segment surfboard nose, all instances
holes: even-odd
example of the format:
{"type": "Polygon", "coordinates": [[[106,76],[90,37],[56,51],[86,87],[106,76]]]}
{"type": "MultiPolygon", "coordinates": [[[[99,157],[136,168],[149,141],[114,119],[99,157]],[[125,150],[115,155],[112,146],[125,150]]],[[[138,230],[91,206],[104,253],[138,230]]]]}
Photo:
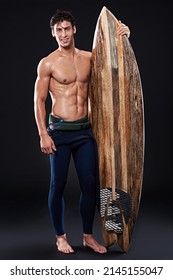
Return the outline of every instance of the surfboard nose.
{"type": "Polygon", "coordinates": [[[101,9],[101,13],[107,12],[105,11],[108,10],[106,6],[103,6],[102,11],[101,9]]]}
{"type": "Polygon", "coordinates": [[[100,13],[99,17],[106,16],[107,16],[108,13],[110,17],[111,15],[116,21],[117,19],[112,13],[106,6],[103,6],[103,7],[100,13]]]}

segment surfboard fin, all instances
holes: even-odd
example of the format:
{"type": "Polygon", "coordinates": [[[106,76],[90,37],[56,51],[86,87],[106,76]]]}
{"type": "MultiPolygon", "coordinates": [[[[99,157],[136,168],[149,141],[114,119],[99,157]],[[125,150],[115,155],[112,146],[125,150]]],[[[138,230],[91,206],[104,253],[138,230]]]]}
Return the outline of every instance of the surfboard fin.
{"type": "Polygon", "coordinates": [[[119,232],[119,234],[123,232],[124,227],[122,219],[122,215],[119,202],[118,199],[116,200],[112,200],[109,204],[106,218],[105,227],[107,231],[111,231],[112,230],[116,232],[118,234],[119,232]]]}
{"type": "Polygon", "coordinates": [[[130,194],[125,192],[120,189],[116,189],[116,199],[112,201],[112,190],[109,188],[105,188],[100,190],[100,198],[101,204],[100,213],[102,218],[106,216],[105,227],[106,231],[113,231],[118,234],[122,233],[124,229],[122,214],[124,217],[125,223],[128,224],[129,219],[131,215],[132,205],[132,199],[130,194]]]}

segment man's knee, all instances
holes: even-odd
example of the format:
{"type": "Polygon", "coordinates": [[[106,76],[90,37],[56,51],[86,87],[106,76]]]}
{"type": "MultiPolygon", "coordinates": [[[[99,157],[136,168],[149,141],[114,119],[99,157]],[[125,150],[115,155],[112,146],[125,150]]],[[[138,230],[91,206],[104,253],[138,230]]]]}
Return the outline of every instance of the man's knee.
{"type": "Polygon", "coordinates": [[[89,175],[84,178],[83,177],[82,184],[82,189],[83,193],[89,196],[90,197],[91,195],[91,197],[95,196],[96,188],[96,183],[95,176],[92,174],[89,175]]]}
{"type": "Polygon", "coordinates": [[[63,194],[67,181],[67,180],[60,181],[56,180],[52,181],[50,183],[50,194],[51,192],[54,196],[58,196],[63,194]]]}

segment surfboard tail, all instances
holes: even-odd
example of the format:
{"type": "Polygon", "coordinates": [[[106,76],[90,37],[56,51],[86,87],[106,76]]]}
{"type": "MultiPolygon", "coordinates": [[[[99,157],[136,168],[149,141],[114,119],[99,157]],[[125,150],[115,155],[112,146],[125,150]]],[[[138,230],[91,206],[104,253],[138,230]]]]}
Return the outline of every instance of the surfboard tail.
{"type": "MultiPolygon", "coordinates": [[[[106,232],[115,233],[114,237],[113,239],[112,237],[111,242],[109,237],[109,242],[106,241],[106,243],[113,243],[112,242],[116,235],[122,234],[127,225],[131,215],[132,205],[132,199],[130,195],[120,189],[116,189],[116,199],[112,200],[112,189],[110,188],[105,188],[100,191],[100,199],[101,203],[100,214],[104,222],[104,229],[106,232]]],[[[117,241],[117,236],[115,241],[113,242],[117,241]]],[[[109,245],[110,246],[113,244],[109,245]]]]}

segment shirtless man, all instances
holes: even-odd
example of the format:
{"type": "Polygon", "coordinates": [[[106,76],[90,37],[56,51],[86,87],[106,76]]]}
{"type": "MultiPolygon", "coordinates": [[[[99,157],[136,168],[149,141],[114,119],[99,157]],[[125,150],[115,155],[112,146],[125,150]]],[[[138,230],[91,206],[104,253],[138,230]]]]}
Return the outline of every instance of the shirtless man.
{"type": "MultiPolygon", "coordinates": [[[[107,249],[96,241],[92,234],[92,228],[96,204],[99,208],[99,189],[98,176],[97,153],[97,147],[90,125],[88,118],[88,84],[90,75],[91,59],[91,52],[80,50],[75,47],[74,36],[76,32],[76,28],[74,19],[70,12],[57,10],[51,19],[50,24],[52,34],[55,38],[58,44],[59,48],[41,60],[38,66],[38,75],[35,85],[34,102],[35,116],[40,138],[40,144],[42,152],[50,156],[50,161],[51,173],[49,197],[48,201],[51,219],[56,233],[56,244],[59,251],[65,253],[73,253],[74,251],[67,239],[64,227],[64,207],[63,192],[65,188],[71,154],[72,154],[79,179],[81,190],[80,209],[83,225],[83,245],[89,247],[99,253],[106,253],[107,249]],[[45,104],[49,91],[53,105],[49,118],[49,127],[46,126],[46,111],[45,104]]],[[[129,36],[130,32],[127,26],[120,22],[118,34],[129,36]]]]}

